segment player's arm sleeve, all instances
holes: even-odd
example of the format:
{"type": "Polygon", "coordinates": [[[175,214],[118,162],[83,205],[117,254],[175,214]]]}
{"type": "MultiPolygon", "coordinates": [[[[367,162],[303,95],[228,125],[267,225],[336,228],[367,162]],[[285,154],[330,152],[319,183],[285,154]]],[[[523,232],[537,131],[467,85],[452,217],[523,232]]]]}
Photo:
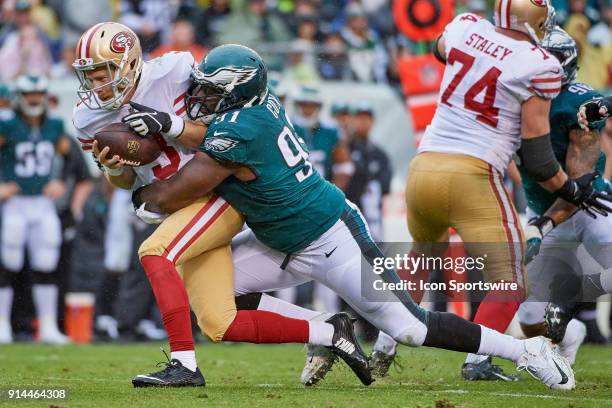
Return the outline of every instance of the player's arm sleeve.
{"type": "Polygon", "coordinates": [[[435,58],[440,62],[444,64],[446,63],[446,54],[445,50],[446,50],[444,37],[443,39],[442,35],[440,35],[436,40],[434,44],[432,52],[435,58]]]}
{"type": "Polygon", "coordinates": [[[209,130],[203,142],[200,146],[200,150],[222,163],[248,164],[247,151],[247,141],[239,137],[231,132],[226,130],[222,131],[211,131],[209,130]]]}
{"type": "Polygon", "coordinates": [[[564,76],[563,70],[555,58],[541,49],[537,48],[533,48],[522,52],[526,53],[531,52],[523,60],[521,67],[515,75],[514,80],[510,82],[510,87],[521,103],[534,96],[538,96],[550,100],[555,98],[560,93],[564,76]]]}

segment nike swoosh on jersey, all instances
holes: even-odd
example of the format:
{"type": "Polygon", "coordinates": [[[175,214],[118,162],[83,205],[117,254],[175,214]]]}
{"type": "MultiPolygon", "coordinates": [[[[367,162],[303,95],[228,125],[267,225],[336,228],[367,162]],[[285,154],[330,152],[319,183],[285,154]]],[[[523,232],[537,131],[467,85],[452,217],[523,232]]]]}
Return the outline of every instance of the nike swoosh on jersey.
{"type": "Polygon", "coordinates": [[[326,252],[325,254],[326,258],[329,258],[338,247],[336,246],[335,248],[328,253],[326,252]]]}

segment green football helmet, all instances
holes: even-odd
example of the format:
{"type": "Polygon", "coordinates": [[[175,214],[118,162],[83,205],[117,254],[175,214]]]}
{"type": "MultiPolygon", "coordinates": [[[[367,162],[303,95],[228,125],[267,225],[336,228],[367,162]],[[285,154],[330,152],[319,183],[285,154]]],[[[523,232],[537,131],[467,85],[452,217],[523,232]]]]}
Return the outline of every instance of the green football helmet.
{"type": "Polygon", "coordinates": [[[554,26],[547,34],[541,44],[543,48],[555,56],[559,61],[564,71],[564,78],[561,83],[565,84],[572,82],[576,79],[578,67],[578,56],[577,45],[574,39],[564,30],[558,26],[554,26]]]}
{"type": "Polygon", "coordinates": [[[241,45],[229,44],[213,48],[199,65],[192,70],[191,77],[193,82],[187,92],[185,99],[188,117],[193,120],[201,120],[206,122],[216,115],[233,109],[257,105],[264,99],[267,93],[267,69],[261,57],[254,50],[241,45]]]}

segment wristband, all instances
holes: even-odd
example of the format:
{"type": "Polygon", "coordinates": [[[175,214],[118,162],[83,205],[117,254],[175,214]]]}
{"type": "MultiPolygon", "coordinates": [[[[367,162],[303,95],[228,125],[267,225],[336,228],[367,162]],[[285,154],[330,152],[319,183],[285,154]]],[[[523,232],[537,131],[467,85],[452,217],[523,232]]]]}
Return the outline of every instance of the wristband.
{"type": "Polygon", "coordinates": [[[180,136],[183,132],[185,127],[185,122],[181,117],[174,115],[170,115],[171,123],[170,129],[166,132],[161,132],[166,136],[172,138],[176,138],[180,136]]]}

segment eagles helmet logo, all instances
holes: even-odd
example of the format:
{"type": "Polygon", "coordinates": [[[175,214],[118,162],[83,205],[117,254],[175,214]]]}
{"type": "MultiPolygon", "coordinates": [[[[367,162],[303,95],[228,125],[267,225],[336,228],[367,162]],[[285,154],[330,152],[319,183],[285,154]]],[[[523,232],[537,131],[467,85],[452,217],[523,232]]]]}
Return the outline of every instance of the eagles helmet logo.
{"type": "Polygon", "coordinates": [[[210,139],[208,137],[205,141],[205,148],[217,152],[224,152],[229,150],[236,146],[238,143],[237,141],[228,139],[220,138],[214,138],[210,139]]]}
{"type": "Polygon", "coordinates": [[[235,86],[246,83],[255,77],[257,70],[257,68],[229,66],[227,67],[222,67],[209,74],[205,74],[196,68],[194,71],[194,76],[196,80],[203,80],[224,87],[227,91],[231,91],[235,86]]]}

